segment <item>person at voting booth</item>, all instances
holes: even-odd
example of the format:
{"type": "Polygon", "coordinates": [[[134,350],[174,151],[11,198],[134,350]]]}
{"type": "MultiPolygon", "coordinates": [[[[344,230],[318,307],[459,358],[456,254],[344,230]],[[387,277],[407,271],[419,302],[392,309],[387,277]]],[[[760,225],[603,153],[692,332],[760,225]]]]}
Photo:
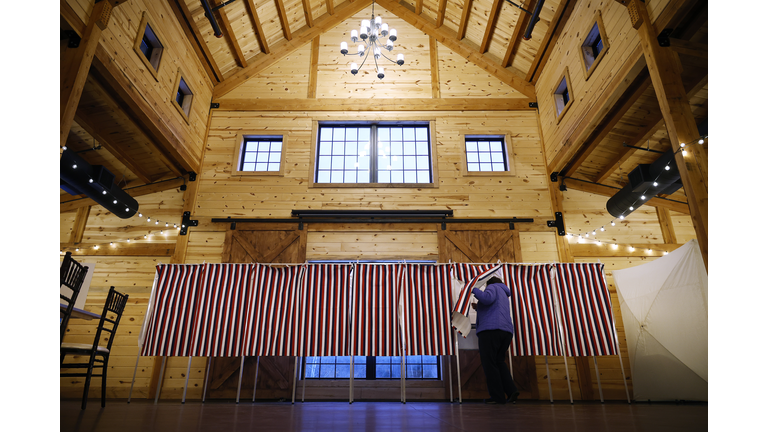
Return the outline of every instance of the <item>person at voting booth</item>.
{"type": "Polygon", "coordinates": [[[473,288],[472,293],[479,302],[473,305],[477,313],[476,331],[481,362],[485,375],[490,398],[484,403],[493,404],[502,404],[515,401],[519,392],[507,367],[504,360],[513,338],[514,325],[510,316],[510,307],[508,299],[511,295],[510,289],[497,277],[491,277],[488,281],[484,290],[473,288]]]}

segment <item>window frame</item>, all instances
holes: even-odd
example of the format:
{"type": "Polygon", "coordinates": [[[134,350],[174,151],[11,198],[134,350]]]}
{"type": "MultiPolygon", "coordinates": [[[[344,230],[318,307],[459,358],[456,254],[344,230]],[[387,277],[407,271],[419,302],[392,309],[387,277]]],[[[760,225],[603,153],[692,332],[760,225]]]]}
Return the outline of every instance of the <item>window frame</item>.
{"type": "Polygon", "coordinates": [[[600,10],[596,10],[594,19],[590,21],[590,24],[585,33],[585,36],[579,48],[581,53],[580,58],[586,82],[593,73],[602,59],[604,58],[610,46],[603,22],[600,10]],[[595,35],[599,36],[602,41],[603,47],[597,57],[592,58],[592,54],[591,49],[597,37],[595,35]]]}
{"type": "Polygon", "coordinates": [[[510,132],[494,134],[490,133],[485,134],[469,133],[461,134],[462,162],[462,176],[469,177],[477,176],[478,177],[501,176],[516,176],[516,170],[513,155],[512,136],[510,132]],[[507,162],[507,170],[503,171],[468,171],[468,162],[466,148],[466,142],[467,138],[479,138],[477,137],[502,138],[504,155],[507,162]]]}
{"type": "Polygon", "coordinates": [[[557,81],[553,91],[554,112],[556,117],[557,125],[560,122],[572,104],[574,99],[573,89],[569,75],[568,67],[566,67],[563,73],[557,81]],[[560,90],[562,86],[563,82],[565,82],[565,87],[569,96],[568,101],[564,103],[563,98],[564,91],[560,90]]]}
{"type": "Polygon", "coordinates": [[[237,133],[233,152],[232,169],[232,176],[284,176],[286,161],[286,151],[287,137],[290,135],[288,131],[271,130],[267,131],[262,130],[260,131],[242,131],[237,133]],[[280,169],[277,171],[240,171],[245,142],[249,138],[272,137],[275,136],[282,136],[282,148],[280,158],[280,169]]]}
{"type": "Polygon", "coordinates": [[[157,32],[157,28],[149,19],[149,15],[147,11],[143,11],[142,18],[139,24],[137,36],[134,42],[134,50],[137,54],[139,58],[154,78],[159,82],[159,70],[161,63],[163,53],[165,49],[165,45],[161,42],[157,32]],[[141,49],[141,44],[144,38],[147,27],[149,27],[155,40],[160,47],[153,47],[152,50],[151,59],[147,59],[144,53],[141,49]]]}
{"type": "Polygon", "coordinates": [[[177,74],[172,88],[171,99],[171,103],[179,112],[187,123],[190,123],[191,108],[194,98],[194,93],[186,80],[183,80],[183,78],[180,66],[177,70],[177,74]],[[181,85],[182,79],[190,94],[185,94],[183,102],[181,106],[178,104],[176,99],[178,91],[181,85]]]}
{"type": "MultiPolygon", "coordinates": [[[[374,119],[370,120],[358,120],[354,121],[344,120],[335,120],[313,121],[312,126],[312,142],[310,158],[309,184],[308,188],[434,188],[438,187],[438,173],[436,159],[436,149],[435,120],[418,120],[410,121],[379,119],[374,119]],[[316,175],[320,128],[322,126],[347,125],[375,125],[424,125],[428,127],[429,139],[431,183],[316,183],[316,175]]],[[[375,173],[371,172],[372,178],[375,173]]]]}

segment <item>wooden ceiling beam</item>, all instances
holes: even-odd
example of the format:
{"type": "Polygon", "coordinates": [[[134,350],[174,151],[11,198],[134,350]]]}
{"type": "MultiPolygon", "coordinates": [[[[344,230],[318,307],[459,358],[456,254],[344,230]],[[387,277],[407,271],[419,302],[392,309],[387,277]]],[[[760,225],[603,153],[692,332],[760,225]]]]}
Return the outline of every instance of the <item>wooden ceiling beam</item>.
{"type": "Polygon", "coordinates": [[[204,53],[205,62],[210,66],[215,75],[217,83],[223,81],[223,75],[216,62],[214,57],[210,51],[204,37],[195,23],[190,10],[184,0],[173,1],[180,9],[182,15],[187,23],[187,28],[191,30],[199,46],[204,53]]]}
{"type": "MultiPolygon", "coordinates": [[[[523,33],[527,26],[530,19],[530,14],[524,12],[518,9],[519,15],[505,55],[502,61],[502,67],[508,67],[513,59],[522,40],[523,33]]],[[[523,0],[522,5],[524,9],[529,10],[532,0],[523,0]]]]}
{"type": "Polygon", "coordinates": [[[548,28],[546,33],[532,62],[524,81],[535,83],[540,75],[557,41],[575,6],[576,0],[562,0],[558,6],[558,8],[555,12],[554,17],[548,28]]]}
{"type": "Polygon", "coordinates": [[[701,58],[708,59],[708,44],[697,43],[675,38],[669,38],[670,48],[679,54],[687,55],[701,58]]]}
{"type": "Polygon", "coordinates": [[[435,26],[437,28],[439,28],[443,26],[447,4],[447,0],[438,0],[438,5],[435,26]]]}
{"type": "MultiPolygon", "coordinates": [[[[256,34],[259,42],[261,51],[268,54],[270,51],[267,40],[262,27],[261,22],[258,16],[257,9],[254,3],[255,0],[244,0],[245,3],[254,26],[256,30],[256,34]]],[[[326,0],[330,2],[332,6],[332,0],[326,0]]]]}
{"type": "MultiPolygon", "coordinates": [[[[608,197],[614,196],[620,189],[620,188],[578,180],[579,179],[565,178],[563,183],[566,185],[566,188],[608,197]]],[[[648,205],[654,207],[666,208],[684,214],[690,214],[690,210],[687,203],[678,201],[654,197],[646,201],[643,205],[648,205]]]]}
{"type": "Polygon", "coordinates": [[[173,12],[179,24],[199,59],[210,79],[212,84],[214,84],[222,79],[215,71],[210,60],[207,56],[202,45],[206,45],[204,41],[198,39],[194,32],[192,31],[191,26],[177,2],[177,0],[166,0],[169,6],[173,12]]]}
{"type": "MultiPolygon", "coordinates": [[[[235,54],[235,59],[240,67],[247,67],[247,61],[237,40],[237,37],[232,27],[226,12],[223,8],[219,8],[214,13],[218,15],[219,20],[222,24],[224,36],[235,54]]],[[[216,1],[217,6],[224,2],[221,0],[216,1]]]]}
{"type": "Polygon", "coordinates": [[[334,4],[333,0],[326,0],[326,7],[329,15],[334,15],[335,11],[334,10],[334,4]]]}
{"type": "MultiPolygon", "coordinates": [[[[123,189],[128,195],[134,198],[141,196],[174,189],[184,185],[185,182],[183,178],[177,178],[136,187],[123,189]]],[[[76,198],[68,199],[72,196],[62,195],[60,201],[60,212],[62,213],[78,209],[83,207],[94,206],[100,205],[90,198],[76,198]]]]}
{"type": "Polygon", "coordinates": [[[465,37],[473,0],[465,0],[462,11],[462,15],[460,21],[457,34],[457,40],[460,41],[465,37]]]}
{"type": "MultiPolygon", "coordinates": [[[[628,145],[620,148],[618,153],[603,169],[593,180],[598,183],[602,183],[626,160],[638,149],[633,148],[647,141],[657,131],[664,126],[664,120],[660,109],[657,104],[653,108],[646,119],[647,125],[636,134],[634,138],[630,139],[628,145]]],[[[706,74],[692,86],[688,90],[687,96],[689,100],[701,90],[708,83],[708,76],[706,74]]]]}
{"type": "Polygon", "coordinates": [[[122,244],[120,246],[110,247],[95,243],[60,243],[60,250],[67,252],[72,252],[72,256],[157,256],[168,257],[173,255],[176,245],[175,243],[160,243],[156,244],[150,243],[144,243],[122,244]],[[100,246],[97,250],[94,246],[100,246]],[[80,250],[75,251],[76,247],[80,250]]]}
{"type": "Polygon", "coordinates": [[[305,27],[295,33],[296,38],[273,45],[271,52],[259,54],[251,60],[248,67],[241,69],[214,87],[212,97],[212,102],[218,102],[217,100],[243,83],[249,78],[289,55],[315,37],[340,24],[367,6],[366,2],[360,1],[354,3],[347,0],[336,9],[336,14],[332,16],[325,14],[315,21],[315,26],[311,28],[305,27]]]}
{"type": "Polygon", "coordinates": [[[650,86],[652,82],[646,68],[635,79],[632,84],[628,87],[611,112],[607,113],[606,117],[581,146],[576,152],[569,163],[565,165],[561,175],[568,177],[572,176],[589,156],[608,135],[630,109],[650,86]]]}
{"type": "Polygon", "coordinates": [[[110,153],[117,157],[122,163],[144,183],[151,183],[151,175],[143,170],[137,162],[119,146],[114,144],[107,138],[108,134],[102,134],[99,129],[100,123],[91,121],[89,118],[77,114],[74,120],[110,153]]]}
{"type": "Polygon", "coordinates": [[[171,168],[177,175],[188,172],[199,172],[201,161],[187,150],[184,144],[161,118],[156,113],[155,109],[143,96],[132,82],[117,65],[118,61],[100,44],[95,53],[93,64],[93,68],[107,86],[127,108],[126,112],[130,112],[140,127],[145,128],[151,137],[156,138],[150,142],[156,143],[159,151],[167,157],[171,164],[171,168]]]}
{"type": "Polygon", "coordinates": [[[287,15],[284,4],[282,0],[275,0],[275,2],[278,13],[279,18],[284,36],[286,40],[290,41],[292,40],[292,36],[287,15]]]}
{"type": "Polygon", "coordinates": [[[80,99],[96,50],[99,46],[99,40],[103,29],[107,26],[111,12],[112,4],[105,1],[96,4],[93,8],[78,48],[67,48],[61,56],[66,58],[60,62],[68,67],[61,71],[60,84],[60,147],[65,145],[80,99]]]}
{"type": "Polygon", "coordinates": [[[423,7],[423,0],[416,0],[415,5],[415,12],[417,15],[421,15],[423,7]]]}
{"type": "Polygon", "coordinates": [[[484,54],[488,49],[492,36],[498,20],[498,16],[502,5],[502,0],[494,0],[490,10],[486,27],[483,38],[482,38],[479,49],[479,52],[484,54]]]}
{"type": "Polygon", "coordinates": [[[357,99],[260,99],[252,101],[221,101],[218,109],[230,111],[434,111],[472,111],[477,110],[488,111],[533,110],[528,104],[534,100],[523,98],[447,98],[441,99],[435,98],[413,99],[409,98],[401,99],[378,99],[369,101],[357,99]]]}
{"type": "Polygon", "coordinates": [[[377,0],[378,4],[446,46],[450,49],[473,63],[529,98],[536,99],[534,86],[515,73],[488,59],[475,49],[462,42],[456,41],[456,34],[452,31],[443,27],[439,27],[411,11],[407,8],[393,0],[377,0]]]}
{"type": "Polygon", "coordinates": [[[85,206],[78,209],[77,212],[70,235],[69,242],[74,244],[81,242],[84,234],[91,207],[89,206],[85,206]]]}
{"type": "Polygon", "coordinates": [[[302,0],[303,8],[305,19],[307,26],[311,28],[314,24],[311,9],[311,4],[309,0],[302,0]]]}

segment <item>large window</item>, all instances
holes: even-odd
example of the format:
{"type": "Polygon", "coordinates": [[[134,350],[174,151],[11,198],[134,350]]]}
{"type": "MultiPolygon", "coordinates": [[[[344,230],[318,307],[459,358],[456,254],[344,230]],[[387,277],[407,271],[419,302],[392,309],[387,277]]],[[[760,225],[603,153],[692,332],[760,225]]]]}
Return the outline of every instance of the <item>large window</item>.
{"type": "MultiPolygon", "coordinates": [[[[354,378],[371,380],[394,379],[401,379],[401,356],[354,356],[354,378]]],[[[309,379],[350,379],[350,356],[330,356],[328,357],[305,357],[303,377],[309,379]]],[[[406,356],[405,363],[406,379],[422,380],[427,379],[440,379],[440,370],[438,362],[438,356],[416,355],[418,356],[406,356]]]]}
{"type": "Polygon", "coordinates": [[[412,184],[430,184],[434,182],[432,164],[433,154],[430,137],[430,126],[428,122],[405,124],[382,123],[350,124],[320,124],[318,128],[318,136],[315,165],[315,184],[400,184],[406,187],[412,184]]]}
{"type": "Polygon", "coordinates": [[[263,176],[267,175],[278,176],[284,175],[285,167],[285,140],[289,136],[289,131],[270,131],[269,135],[262,132],[241,132],[237,134],[233,149],[232,176],[263,176]]]}

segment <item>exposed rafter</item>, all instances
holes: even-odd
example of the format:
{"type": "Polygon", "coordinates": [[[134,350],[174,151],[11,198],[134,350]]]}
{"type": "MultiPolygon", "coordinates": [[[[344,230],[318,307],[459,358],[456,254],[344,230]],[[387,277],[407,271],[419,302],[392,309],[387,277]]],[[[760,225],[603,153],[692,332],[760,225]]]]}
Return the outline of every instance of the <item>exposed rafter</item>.
{"type": "Polygon", "coordinates": [[[492,62],[475,49],[464,43],[457,41],[455,33],[443,27],[439,27],[392,0],[377,0],[377,3],[408,23],[432,37],[453,51],[472,62],[481,68],[531,99],[536,98],[534,87],[512,71],[502,67],[499,63],[492,62]]]}
{"type": "Polygon", "coordinates": [[[425,98],[378,99],[367,101],[363,99],[334,99],[325,98],[321,99],[261,99],[250,101],[221,101],[218,109],[234,111],[428,111],[432,110],[449,111],[483,110],[487,111],[534,110],[528,105],[533,99],[517,98],[445,98],[441,99],[425,98]]]}
{"type": "MultiPolygon", "coordinates": [[[[524,12],[518,9],[519,15],[511,38],[504,57],[502,61],[502,67],[508,67],[516,53],[522,39],[522,35],[526,28],[530,19],[530,14],[524,12]]],[[[523,0],[522,5],[524,9],[529,10],[532,0],[523,0]]]]}
{"type": "Polygon", "coordinates": [[[283,1],[284,0],[275,0],[275,2],[283,33],[286,40],[290,41],[292,40],[292,36],[287,15],[283,1]]]}
{"type": "MultiPolygon", "coordinates": [[[[197,26],[187,5],[183,0],[169,0],[177,5],[186,21],[187,28],[191,28],[195,38],[201,48],[205,54],[204,56],[206,61],[201,63],[205,63],[209,64],[215,74],[217,82],[223,80],[223,75],[216,62],[214,57],[210,51],[207,44],[202,34],[197,26]]],[[[182,22],[182,27],[186,26],[182,22]]]]}
{"type": "Polygon", "coordinates": [[[311,4],[309,0],[302,0],[303,10],[305,18],[305,21],[308,27],[313,27],[314,24],[311,9],[311,4]]]}
{"type": "MultiPolygon", "coordinates": [[[[270,51],[267,40],[262,27],[260,19],[259,19],[256,7],[254,4],[254,0],[244,0],[255,28],[257,37],[259,41],[261,51],[268,54],[270,51]]],[[[332,0],[327,0],[331,1],[332,4],[332,0]]]]}
{"type": "MultiPolygon", "coordinates": [[[[237,62],[240,67],[246,67],[247,63],[234,31],[224,9],[217,9],[214,13],[218,15],[220,23],[222,23],[223,31],[225,37],[229,43],[235,55],[237,62]]],[[[217,5],[223,4],[222,0],[216,0],[217,5]]]]}
{"type": "Polygon", "coordinates": [[[447,0],[438,0],[438,4],[436,20],[435,26],[438,28],[442,27],[444,22],[446,8],[447,6],[447,0]]]}
{"type": "Polygon", "coordinates": [[[486,27],[483,38],[480,44],[480,53],[484,53],[488,51],[488,47],[490,43],[493,33],[497,23],[499,13],[501,9],[502,4],[502,0],[494,0],[490,10],[486,27]]]}
{"type": "Polygon", "coordinates": [[[215,101],[231,91],[256,74],[292,53],[317,36],[342,23],[363,9],[370,5],[363,1],[352,2],[346,1],[336,7],[336,13],[332,15],[325,14],[315,21],[315,26],[311,28],[305,27],[295,33],[295,37],[290,40],[282,42],[273,46],[271,52],[258,55],[249,61],[249,66],[238,71],[214,87],[212,98],[215,101]]]}
{"type": "Polygon", "coordinates": [[[535,83],[540,75],[556,42],[575,6],[577,0],[562,0],[557,9],[545,35],[539,46],[537,53],[525,78],[525,81],[535,83]]]}
{"type": "Polygon", "coordinates": [[[465,36],[467,27],[469,20],[473,0],[465,0],[459,25],[457,35],[457,40],[461,41],[465,36]]]}

